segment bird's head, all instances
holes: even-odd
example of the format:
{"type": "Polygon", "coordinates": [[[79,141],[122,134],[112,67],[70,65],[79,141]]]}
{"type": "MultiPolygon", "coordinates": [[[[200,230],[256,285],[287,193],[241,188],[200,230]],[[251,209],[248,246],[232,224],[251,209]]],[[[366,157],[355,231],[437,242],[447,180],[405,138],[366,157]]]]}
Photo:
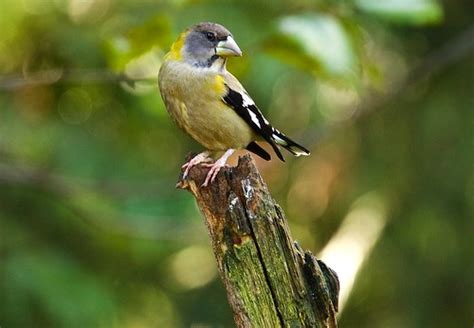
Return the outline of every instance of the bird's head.
{"type": "Polygon", "coordinates": [[[181,35],[172,47],[172,51],[177,51],[183,60],[191,64],[198,66],[211,66],[213,62],[220,58],[224,59],[231,56],[241,56],[242,52],[229,31],[221,25],[214,23],[205,22],[194,25],[181,35]]]}

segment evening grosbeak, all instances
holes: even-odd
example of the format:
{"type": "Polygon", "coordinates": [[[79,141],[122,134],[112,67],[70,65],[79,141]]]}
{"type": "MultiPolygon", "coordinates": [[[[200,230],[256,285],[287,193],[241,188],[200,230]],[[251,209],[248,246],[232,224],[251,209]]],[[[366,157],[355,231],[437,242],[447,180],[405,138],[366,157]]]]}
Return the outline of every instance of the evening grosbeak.
{"type": "Polygon", "coordinates": [[[279,158],[285,161],[278,147],[281,146],[296,156],[311,154],[307,149],[291,140],[272,126],[259,109],[238,80],[226,70],[227,57],[243,55],[230,32],[221,25],[207,22],[194,25],[183,32],[173,44],[160,69],[158,78],[161,95],[168,111],[177,125],[207,149],[183,165],[185,178],[192,167],[200,163],[211,167],[202,186],[206,186],[215,179],[220,169],[225,165],[228,158],[236,149],[246,148],[266,160],[270,160],[271,156],[254,141],[263,140],[269,143],[279,158]],[[213,164],[212,157],[221,155],[213,164]]]}

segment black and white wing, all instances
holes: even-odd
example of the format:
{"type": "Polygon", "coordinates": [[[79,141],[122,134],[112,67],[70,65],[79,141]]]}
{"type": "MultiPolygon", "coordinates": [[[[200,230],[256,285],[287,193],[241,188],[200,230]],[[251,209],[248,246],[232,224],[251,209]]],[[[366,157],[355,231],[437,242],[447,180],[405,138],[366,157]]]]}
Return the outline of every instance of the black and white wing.
{"type": "MultiPolygon", "coordinates": [[[[226,95],[222,98],[224,102],[234,110],[243,119],[251,126],[254,131],[270,144],[280,160],[285,161],[277,145],[280,145],[296,156],[305,155],[309,155],[310,153],[307,149],[291,140],[285,135],[273,127],[258,108],[250,97],[245,91],[239,92],[226,85],[227,89],[226,95]]],[[[246,148],[265,159],[268,160],[272,157],[263,149],[259,146],[255,142],[251,142],[246,148]]]]}

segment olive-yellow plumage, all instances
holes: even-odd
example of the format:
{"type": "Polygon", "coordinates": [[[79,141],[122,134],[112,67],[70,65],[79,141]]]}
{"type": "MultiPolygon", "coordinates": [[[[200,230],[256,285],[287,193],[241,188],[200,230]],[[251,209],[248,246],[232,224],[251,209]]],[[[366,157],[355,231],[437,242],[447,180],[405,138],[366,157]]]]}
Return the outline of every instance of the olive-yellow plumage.
{"type": "Polygon", "coordinates": [[[193,138],[207,149],[214,152],[224,151],[231,148],[235,149],[244,148],[252,141],[256,139],[256,135],[249,125],[234,111],[230,109],[221,99],[225,96],[226,90],[225,85],[226,79],[230,80],[230,73],[216,72],[201,69],[197,70],[182,62],[172,60],[164,63],[160,71],[161,76],[160,87],[168,111],[177,124],[193,138]],[[176,77],[181,74],[187,77],[180,80],[179,78],[167,78],[168,76],[176,77]]]}
{"type": "Polygon", "coordinates": [[[263,139],[270,143],[279,157],[284,160],[276,145],[282,146],[296,155],[308,155],[309,151],[292,141],[269,124],[238,80],[226,70],[226,61],[228,56],[240,56],[241,52],[229,31],[219,24],[209,23],[201,23],[193,26],[181,34],[172,46],[170,51],[166,56],[159,73],[159,85],[161,94],[169,114],[180,128],[205,147],[207,151],[200,154],[184,165],[186,175],[191,167],[200,163],[210,161],[212,156],[224,153],[214,164],[209,165],[211,169],[203,185],[206,185],[215,178],[220,169],[235,149],[246,148],[268,160],[271,156],[254,142],[263,139]]]}

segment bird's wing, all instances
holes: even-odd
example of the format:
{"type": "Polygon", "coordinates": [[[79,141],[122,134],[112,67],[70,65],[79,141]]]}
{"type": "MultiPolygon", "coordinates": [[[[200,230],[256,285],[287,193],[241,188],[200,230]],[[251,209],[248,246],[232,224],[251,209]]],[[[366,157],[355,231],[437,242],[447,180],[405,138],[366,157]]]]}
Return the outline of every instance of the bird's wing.
{"type": "MultiPolygon", "coordinates": [[[[224,80],[227,90],[226,94],[222,97],[223,102],[233,109],[254,131],[270,144],[280,160],[285,161],[274,139],[275,135],[279,133],[269,122],[263,115],[246,91],[234,76],[229,73],[224,78],[224,80]]],[[[254,142],[249,145],[248,150],[252,151],[263,158],[269,160],[270,155],[254,142]]]]}

